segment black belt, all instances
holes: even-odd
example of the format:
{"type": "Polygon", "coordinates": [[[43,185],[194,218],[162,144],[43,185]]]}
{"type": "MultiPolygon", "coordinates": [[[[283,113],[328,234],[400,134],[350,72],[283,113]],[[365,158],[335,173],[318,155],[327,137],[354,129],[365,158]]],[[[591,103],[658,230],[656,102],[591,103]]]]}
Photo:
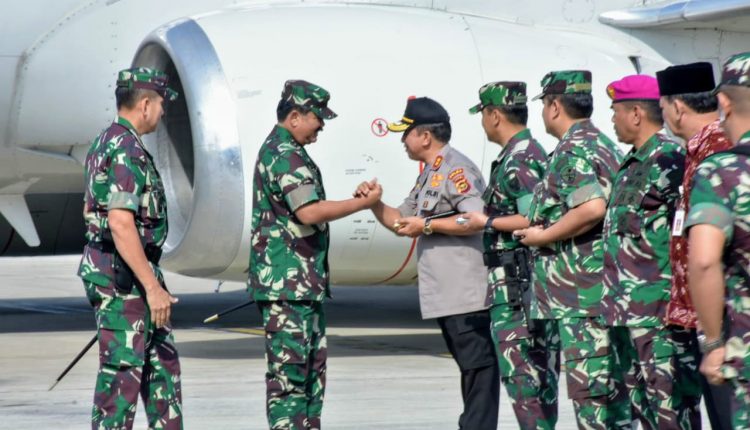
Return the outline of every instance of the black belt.
{"type": "MultiPolygon", "coordinates": [[[[148,261],[158,266],[162,254],[162,250],[161,248],[151,244],[147,244],[144,248],[144,252],[146,257],[148,261]]],[[[113,254],[117,252],[115,245],[111,242],[93,241],[95,242],[89,242],[87,246],[91,248],[96,249],[104,253],[113,254]]]]}

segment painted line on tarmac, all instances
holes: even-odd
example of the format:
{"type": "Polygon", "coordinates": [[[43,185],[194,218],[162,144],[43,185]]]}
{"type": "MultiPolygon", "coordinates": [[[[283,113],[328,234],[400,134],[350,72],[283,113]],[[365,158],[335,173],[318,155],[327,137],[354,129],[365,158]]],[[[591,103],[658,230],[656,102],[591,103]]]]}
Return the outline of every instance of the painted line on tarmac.
{"type": "Polygon", "coordinates": [[[32,304],[21,302],[12,302],[8,303],[0,304],[0,308],[3,308],[13,310],[18,310],[39,313],[57,314],[80,313],[88,313],[93,311],[90,307],[80,307],[56,305],[44,305],[32,304]]]}

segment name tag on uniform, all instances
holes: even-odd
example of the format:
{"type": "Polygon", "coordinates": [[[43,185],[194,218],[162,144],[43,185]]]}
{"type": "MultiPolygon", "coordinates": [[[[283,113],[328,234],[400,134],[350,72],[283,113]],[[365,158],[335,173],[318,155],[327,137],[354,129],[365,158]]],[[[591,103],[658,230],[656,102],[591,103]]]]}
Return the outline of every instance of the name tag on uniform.
{"type": "Polygon", "coordinates": [[[681,209],[676,210],[672,228],[672,236],[682,236],[684,223],[685,219],[685,210],[681,209]]]}

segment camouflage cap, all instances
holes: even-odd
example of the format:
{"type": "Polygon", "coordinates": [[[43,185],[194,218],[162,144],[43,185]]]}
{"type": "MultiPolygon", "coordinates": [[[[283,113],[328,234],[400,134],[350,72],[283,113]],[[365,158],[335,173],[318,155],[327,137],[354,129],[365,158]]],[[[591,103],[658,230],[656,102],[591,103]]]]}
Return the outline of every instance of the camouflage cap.
{"type": "Polygon", "coordinates": [[[488,106],[516,106],[525,105],[527,100],[526,91],[526,84],[523,82],[513,81],[490,82],[479,88],[479,95],[480,103],[468,109],[470,114],[475,114],[481,111],[488,106]]]}
{"type": "Polygon", "coordinates": [[[746,86],[750,87],[750,52],[744,52],[732,56],[724,63],[720,82],[715,91],[716,93],[722,85],[746,86]]]}
{"type": "Polygon", "coordinates": [[[338,115],[326,106],[330,98],[330,93],[321,87],[303,80],[286,80],[281,96],[282,100],[290,102],[294,105],[308,109],[321,119],[333,119],[338,115]]]}
{"type": "Polygon", "coordinates": [[[149,68],[142,67],[138,68],[133,68],[122,70],[118,73],[117,86],[119,88],[152,90],[156,92],[166,100],[173,101],[178,97],[178,93],[168,87],[169,79],[165,72],[149,68]]]}
{"type": "Polygon", "coordinates": [[[532,100],[536,100],[551,94],[591,94],[592,88],[592,76],[590,71],[586,70],[565,70],[563,71],[552,71],[545,75],[540,84],[542,87],[542,93],[534,97],[532,100]]]}

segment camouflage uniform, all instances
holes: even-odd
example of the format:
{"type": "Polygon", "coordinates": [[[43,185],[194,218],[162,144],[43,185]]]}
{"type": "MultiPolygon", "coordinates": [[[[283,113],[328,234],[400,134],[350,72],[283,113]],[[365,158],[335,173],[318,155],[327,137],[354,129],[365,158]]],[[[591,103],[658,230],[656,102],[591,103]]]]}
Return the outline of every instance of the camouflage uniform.
{"type": "Polygon", "coordinates": [[[645,428],[700,428],[700,383],[697,377],[697,364],[693,349],[697,346],[690,330],[682,327],[665,325],[666,311],[670,296],[670,283],[671,275],[669,253],[672,220],[683,176],[685,160],[684,150],[676,143],[658,132],[637,149],[633,149],[626,157],[616,177],[604,224],[604,289],[603,312],[608,324],[613,327],[612,343],[618,354],[635,417],[640,419],[645,428]]]}
{"type": "MultiPolygon", "coordinates": [[[[568,397],[572,399],[580,428],[611,428],[630,423],[628,414],[609,405],[608,396],[616,396],[610,376],[612,361],[608,331],[601,316],[603,252],[600,223],[588,231],[571,239],[555,242],[538,249],[534,266],[533,283],[534,295],[531,308],[532,317],[552,321],[559,333],[567,376],[568,397]]],[[[535,187],[529,214],[531,225],[540,225],[546,228],[557,222],[571,209],[596,198],[608,199],[614,177],[622,157],[614,143],[597,129],[588,119],[574,124],[563,136],[548,161],[548,169],[540,184],[535,187]]],[[[591,76],[589,71],[550,72],[542,81],[543,92],[538,98],[553,94],[589,94],[591,90],[591,76]]]]}
{"type": "MultiPolygon", "coordinates": [[[[108,210],[125,209],[133,212],[136,227],[146,250],[158,250],[164,243],[167,233],[167,210],[163,184],[152,160],[135,129],[126,119],[119,117],[93,141],[84,164],[86,185],[83,214],[87,228],[86,237],[89,242],[84,249],[78,274],[83,280],[87,296],[94,307],[97,321],[100,365],[95,390],[92,424],[93,429],[132,429],[139,392],[143,399],[150,429],[181,429],[182,425],[180,367],[171,327],[167,325],[157,329],[152,323],[148,306],[140,286],[128,292],[116,289],[113,263],[115,256],[113,242],[103,239],[109,235],[108,210]]],[[[119,88],[151,89],[160,93],[165,99],[172,100],[178,95],[166,87],[168,78],[160,72],[142,68],[120,71],[117,84],[119,88]]],[[[162,287],[166,288],[159,267],[152,259],[151,266],[162,287]]]]}
{"type": "MultiPolygon", "coordinates": [[[[265,331],[268,368],[266,375],[268,420],[271,429],[319,429],[325,386],[327,350],[325,332],[325,316],[322,303],[325,296],[329,296],[329,274],[328,261],[329,233],[327,224],[304,225],[295,217],[295,211],[304,205],[325,199],[321,173],[302,145],[295,141],[287,129],[277,124],[260,147],[254,174],[251,246],[248,288],[261,310],[265,331]]],[[[326,107],[330,95],[325,89],[304,81],[286,81],[282,99],[313,112],[320,118],[329,119],[336,115],[326,107]]]]}
{"type": "MultiPolygon", "coordinates": [[[[511,233],[490,229],[483,234],[485,256],[510,256],[514,261],[506,274],[505,265],[489,264],[487,304],[491,306],[492,334],[499,363],[501,378],[510,398],[520,429],[553,429],[557,421],[557,387],[559,367],[559,339],[553,335],[549,322],[540,322],[530,330],[522,303],[522,294],[530,292],[529,279],[520,274],[516,263],[516,252],[523,252],[527,249],[517,241],[511,233]]],[[[543,148],[531,135],[530,130],[526,129],[511,137],[491,166],[490,182],[483,195],[486,213],[490,218],[527,214],[534,187],[542,178],[546,165],[546,155],[543,148]]],[[[487,106],[526,106],[526,85],[522,82],[495,82],[483,86],[479,91],[480,103],[470,109],[470,114],[480,112],[487,106]]]]}
{"type": "MultiPolygon", "coordinates": [[[[721,369],[724,377],[735,391],[732,400],[732,424],[734,429],[750,429],[750,306],[750,275],[748,271],[750,260],[747,251],[750,247],[750,203],[747,198],[750,192],[750,129],[740,137],[735,149],[715,154],[703,161],[698,168],[690,197],[691,207],[686,223],[686,229],[694,225],[709,224],[721,229],[725,236],[724,265],[727,305],[727,318],[730,322],[727,339],[724,365],[721,369]]],[[[720,90],[723,85],[750,86],[750,52],[734,55],[724,65],[720,90]]]]}

